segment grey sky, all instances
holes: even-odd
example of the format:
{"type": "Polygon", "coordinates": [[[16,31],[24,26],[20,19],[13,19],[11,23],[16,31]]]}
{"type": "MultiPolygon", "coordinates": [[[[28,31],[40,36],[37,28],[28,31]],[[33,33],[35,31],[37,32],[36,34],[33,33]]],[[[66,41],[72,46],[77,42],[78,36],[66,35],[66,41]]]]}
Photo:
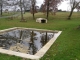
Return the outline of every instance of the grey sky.
{"type": "Polygon", "coordinates": [[[40,6],[43,2],[45,0],[35,0],[37,1],[37,5],[40,6]]]}
{"type": "MultiPolygon", "coordinates": [[[[65,10],[66,11],[70,11],[71,7],[70,9],[69,2],[69,0],[67,1],[65,1],[61,3],[58,7],[58,9],[60,9],[64,11],[65,10]]],[[[35,0],[37,1],[37,5],[40,6],[43,2],[45,0],[35,0]]],[[[76,0],[79,1],[80,1],[80,0],[76,0]]],[[[76,10],[75,9],[75,11],[76,11],[76,10]]]]}
{"type": "Polygon", "coordinates": [[[58,5],[58,9],[65,10],[66,10],[66,11],[70,9],[70,7],[68,3],[70,2],[68,1],[64,1],[66,2],[62,2],[60,5],[59,7],[58,5]]]}
{"type": "MultiPolygon", "coordinates": [[[[65,3],[61,3],[59,7],[58,8],[58,9],[67,10],[68,4],[67,3],[69,2],[63,2],[65,3]]],[[[35,0],[37,1],[37,5],[40,6],[43,2],[45,0],[35,0]]]]}

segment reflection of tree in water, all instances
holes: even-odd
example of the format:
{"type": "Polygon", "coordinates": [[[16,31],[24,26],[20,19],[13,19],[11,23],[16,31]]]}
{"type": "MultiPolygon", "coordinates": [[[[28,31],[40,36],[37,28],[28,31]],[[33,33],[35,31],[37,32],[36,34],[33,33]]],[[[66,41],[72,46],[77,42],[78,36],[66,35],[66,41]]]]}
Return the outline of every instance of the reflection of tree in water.
{"type": "Polygon", "coordinates": [[[47,43],[48,39],[47,32],[46,33],[42,33],[41,40],[42,46],[43,46],[47,43]]]}
{"type": "MultiPolygon", "coordinates": [[[[11,35],[13,34],[9,34],[12,32],[7,32],[9,33],[5,33],[0,36],[0,47],[4,48],[5,49],[9,49],[10,47],[11,46],[17,43],[17,37],[13,36],[11,35]]],[[[15,33],[14,32],[14,34],[15,34],[15,33]]]]}
{"type": "Polygon", "coordinates": [[[50,33],[44,32],[46,33],[42,33],[41,40],[42,46],[44,46],[54,35],[54,33],[48,34],[50,33]]]}
{"type": "Polygon", "coordinates": [[[11,46],[17,43],[16,41],[18,40],[6,39],[0,39],[0,47],[4,49],[9,49],[10,47],[11,46]]]}
{"type": "Polygon", "coordinates": [[[20,33],[21,39],[25,39],[30,37],[30,31],[28,30],[21,30],[20,33]]]}
{"type": "Polygon", "coordinates": [[[29,43],[29,51],[30,49],[29,53],[34,55],[37,51],[37,49],[35,45],[33,44],[35,43],[29,43]]]}
{"type": "MultiPolygon", "coordinates": [[[[35,50],[36,50],[36,47],[34,46],[34,41],[33,40],[34,40],[33,35],[36,35],[34,33],[31,33],[31,31],[28,30],[15,30],[15,31],[11,31],[11,32],[5,33],[2,35],[2,39],[0,39],[0,47],[4,48],[4,49],[9,49],[9,48],[16,51],[19,50],[19,49],[16,50],[14,48],[18,46],[15,46],[18,43],[24,44],[24,39],[29,38],[31,37],[31,42],[30,42],[31,43],[29,47],[29,49],[31,49],[32,50],[32,54],[35,54],[36,52],[35,50]],[[11,46],[13,46],[12,48],[11,46]],[[3,40],[3,39],[5,39],[3,40]],[[32,42],[32,43],[31,42],[32,42]],[[11,48],[10,48],[11,47],[11,48]]],[[[19,47],[18,48],[19,48],[19,47]]]]}
{"type": "Polygon", "coordinates": [[[25,29],[25,30],[14,30],[14,31],[10,31],[10,32],[8,32],[1,35],[0,35],[0,48],[3,48],[3,49],[11,49],[15,51],[18,51],[19,50],[21,52],[22,51],[23,52],[24,51],[24,52],[27,52],[25,48],[24,49],[20,47],[22,45],[27,47],[27,50],[29,50],[29,52],[30,54],[34,54],[52,38],[54,34],[53,33],[52,34],[50,34],[46,32],[31,31],[31,30],[27,30],[25,29]],[[19,48],[19,49],[16,49],[16,48],[19,48]],[[19,44],[20,46],[18,46],[19,44]],[[37,46],[37,45],[39,45],[37,46]],[[39,34],[39,35],[38,35],[39,34]],[[39,39],[39,40],[38,39],[39,39]],[[35,42],[36,41],[36,42],[35,42]],[[39,43],[39,44],[38,44],[39,43]],[[14,49],[15,48],[15,49],[14,49]],[[16,50],[15,50],[16,49],[16,50]],[[22,50],[23,49],[23,50],[22,50]]]}
{"type": "Polygon", "coordinates": [[[32,31],[31,34],[29,46],[29,49],[33,51],[31,52],[30,53],[34,55],[37,51],[37,49],[34,43],[34,36],[37,35],[33,32],[35,31],[32,31]]]}
{"type": "Polygon", "coordinates": [[[21,36],[19,36],[21,33],[22,32],[21,38],[23,39],[29,37],[30,33],[29,35],[30,32],[27,30],[20,30],[22,31],[18,30],[16,30],[9,32],[5,33],[0,36],[0,47],[5,47],[5,49],[9,48],[11,46],[21,42],[21,39],[19,37],[21,36]]]}

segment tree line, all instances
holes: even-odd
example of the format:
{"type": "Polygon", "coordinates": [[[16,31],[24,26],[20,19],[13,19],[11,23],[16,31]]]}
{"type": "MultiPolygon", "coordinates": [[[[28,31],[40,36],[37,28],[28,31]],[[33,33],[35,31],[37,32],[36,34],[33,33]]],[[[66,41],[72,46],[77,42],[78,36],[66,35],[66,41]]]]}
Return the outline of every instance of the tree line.
{"type": "MultiPolygon", "coordinates": [[[[14,10],[18,7],[16,6],[20,7],[21,17],[21,21],[25,21],[24,17],[23,19],[23,14],[25,14],[26,9],[30,9],[30,11],[33,17],[34,20],[35,18],[35,13],[37,13],[37,9],[36,2],[38,1],[34,0],[0,0],[0,16],[4,15],[3,14],[3,8],[5,8],[7,6],[14,6],[15,7],[14,10]]],[[[41,12],[45,13],[46,15],[47,20],[49,16],[49,13],[53,14],[51,15],[55,15],[58,9],[58,5],[62,4],[60,3],[66,0],[44,0],[42,5],[41,6],[40,10],[41,8],[41,12]]],[[[80,9],[80,0],[68,0],[69,2],[70,7],[71,5],[71,10],[69,15],[68,18],[69,19],[71,19],[72,14],[75,8],[79,11],[80,9]]],[[[67,7],[66,6],[66,8],[67,8],[67,7]]]]}

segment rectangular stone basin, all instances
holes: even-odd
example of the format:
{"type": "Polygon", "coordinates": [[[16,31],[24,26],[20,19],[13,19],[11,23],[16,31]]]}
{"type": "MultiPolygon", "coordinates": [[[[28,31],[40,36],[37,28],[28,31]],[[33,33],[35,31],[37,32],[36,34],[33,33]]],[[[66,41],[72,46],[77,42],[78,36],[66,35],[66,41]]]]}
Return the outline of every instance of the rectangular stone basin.
{"type": "Polygon", "coordinates": [[[37,60],[39,60],[42,56],[43,58],[43,55],[47,52],[50,47],[55,41],[61,33],[63,31],[58,31],[54,30],[56,31],[50,30],[39,29],[33,28],[29,28],[19,27],[15,27],[13,28],[6,29],[4,30],[0,30],[0,53],[9,54],[9,55],[13,55],[28,59],[37,60]]]}

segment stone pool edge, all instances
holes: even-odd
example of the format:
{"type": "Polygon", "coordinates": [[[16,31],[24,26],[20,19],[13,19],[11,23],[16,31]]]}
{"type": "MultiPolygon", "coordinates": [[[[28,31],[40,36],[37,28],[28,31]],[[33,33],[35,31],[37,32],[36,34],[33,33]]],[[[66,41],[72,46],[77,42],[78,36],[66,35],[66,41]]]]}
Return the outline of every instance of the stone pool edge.
{"type": "MultiPolygon", "coordinates": [[[[55,41],[61,33],[63,31],[55,31],[57,30],[54,31],[55,33],[58,32],[55,36],[54,34],[54,37],[44,46],[34,55],[27,54],[18,52],[15,52],[10,50],[0,49],[0,53],[6,54],[13,55],[20,57],[34,60],[38,60],[42,57],[43,57],[46,52],[48,51],[51,46],[55,41]]],[[[19,27],[15,27],[11,28],[2,30],[0,30],[0,33],[4,33],[5,32],[17,29],[24,29],[37,30],[49,31],[53,31],[54,30],[41,29],[31,28],[19,27]]]]}

